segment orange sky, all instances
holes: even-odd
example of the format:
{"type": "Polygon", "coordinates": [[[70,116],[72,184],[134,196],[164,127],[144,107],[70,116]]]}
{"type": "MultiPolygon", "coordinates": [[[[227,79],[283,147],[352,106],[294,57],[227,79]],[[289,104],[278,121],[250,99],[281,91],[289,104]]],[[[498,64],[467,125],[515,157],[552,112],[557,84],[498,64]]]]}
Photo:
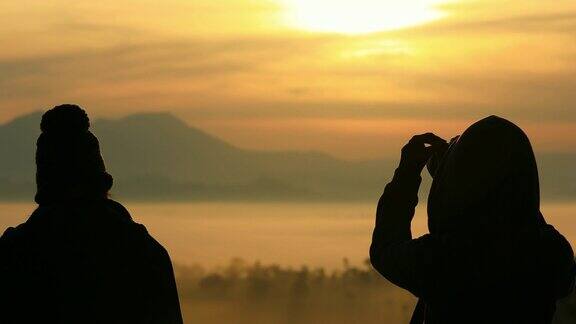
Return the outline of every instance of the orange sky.
{"type": "Polygon", "coordinates": [[[576,112],[573,107],[576,97],[576,2],[572,0],[413,0],[393,1],[375,0],[335,1],[319,0],[164,0],[36,1],[0,1],[0,73],[0,123],[30,111],[48,108],[63,101],[82,104],[94,117],[116,117],[140,111],[170,111],[188,121],[243,147],[266,149],[295,149],[320,150],[351,159],[378,157],[394,153],[410,134],[430,130],[449,137],[479,117],[496,114],[511,118],[527,129],[539,151],[572,151],[576,146],[576,112]]]}

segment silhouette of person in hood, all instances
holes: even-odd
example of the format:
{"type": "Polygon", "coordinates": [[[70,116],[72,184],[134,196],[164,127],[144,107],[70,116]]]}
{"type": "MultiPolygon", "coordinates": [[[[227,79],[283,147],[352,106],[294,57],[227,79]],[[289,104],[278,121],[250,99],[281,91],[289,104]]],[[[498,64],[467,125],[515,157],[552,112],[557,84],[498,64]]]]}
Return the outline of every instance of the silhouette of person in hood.
{"type": "Polygon", "coordinates": [[[378,272],[393,283],[409,291],[420,299],[410,322],[414,324],[459,323],[552,323],[557,299],[568,295],[573,289],[576,271],[573,251],[566,239],[544,220],[540,210],[538,173],[535,158],[528,138],[516,125],[502,118],[492,116],[477,122],[449,143],[431,133],[414,136],[403,149],[400,163],[391,182],[387,185],[377,207],[376,223],[370,253],[371,263],[378,272]],[[417,193],[421,180],[420,173],[426,165],[434,178],[428,200],[428,220],[429,234],[413,240],[410,225],[418,199],[417,193]]]}
{"type": "Polygon", "coordinates": [[[122,205],[107,198],[114,179],[106,172],[97,139],[89,130],[89,120],[84,110],[75,105],[60,105],[44,113],[41,124],[42,132],[37,141],[37,193],[35,199],[39,205],[26,222],[14,228],[8,228],[0,239],[0,323],[182,323],[179,301],[170,258],[165,249],[148,234],[144,226],[136,223],[122,205]]]}

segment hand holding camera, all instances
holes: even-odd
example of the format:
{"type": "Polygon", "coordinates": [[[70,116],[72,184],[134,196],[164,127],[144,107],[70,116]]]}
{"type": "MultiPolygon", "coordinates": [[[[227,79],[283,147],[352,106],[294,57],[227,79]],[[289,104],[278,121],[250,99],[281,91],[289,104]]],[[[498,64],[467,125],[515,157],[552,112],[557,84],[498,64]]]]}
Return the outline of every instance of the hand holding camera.
{"type": "Polygon", "coordinates": [[[400,168],[412,171],[420,174],[424,167],[433,155],[436,153],[445,151],[448,147],[448,143],[443,139],[432,133],[423,134],[414,136],[412,138],[402,149],[400,168]]]}

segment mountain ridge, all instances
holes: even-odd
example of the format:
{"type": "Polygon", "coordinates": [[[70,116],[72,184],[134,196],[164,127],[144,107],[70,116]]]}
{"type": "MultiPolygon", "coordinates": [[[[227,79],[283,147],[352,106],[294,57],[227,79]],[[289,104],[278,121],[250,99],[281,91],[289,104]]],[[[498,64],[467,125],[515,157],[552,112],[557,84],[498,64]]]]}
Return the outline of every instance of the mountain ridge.
{"type": "MultiPolygon", "coordinates": [[[[356,200],[375,201],[395,168],[397,161],[392,159],[386,160],[352,161],[341,160],[323,152],[311,151],[259,151],[240,148],[196,127],[191,126],[170,112],[132,114],[118,119],[97,119],[92,122],[92,130],[100,140],[102,152],[109,171],[115,177],[115,185],[112,192],[115,197],[137,200],[254,200],[347,201],[356,200]]],[[[20,200],[33,198],[35,168],[34,161],[35,141],[40,131],[39,126],[42,113],[38,111],[18,117],[0,126],[0,200],[20,200]]],[[[543,194],[546,200],[570,200],[576,198],[576,174],[571,170],[576,160],[576,154],[566,153],[539,154],[543,194]]],[[[430,178],[425,175],[420,195],[429,189],[430,178]]]]}
{"type": "MultiPolygon", "coordinates": [[[[99,139],[103,155],[110,173],[115,177],[114,194],[122,198],[172,200],[227,200],[231,199],[252,200],[273,200],[296,199],[300,200],[333,199],[362,199],[361,193],[350,195],[352,188],[359,188],[369,181],[371,172],[361,171],[358,163],[340,160],[326,153],[313,151],[266,151],[242,149],[198,128],[189,125],[170,113],[143,113],[130,115],[116,119],[97,119],[91,122],[91,129],[99,139]]],[[[34,167],[33,159],[35,138],[40,134],[39,125],[41,112],[34,112],[0,125],[0,155],[7,157],[0,162],[0,197],[7,199],[30,197],[33,193],[34,167]]]]}

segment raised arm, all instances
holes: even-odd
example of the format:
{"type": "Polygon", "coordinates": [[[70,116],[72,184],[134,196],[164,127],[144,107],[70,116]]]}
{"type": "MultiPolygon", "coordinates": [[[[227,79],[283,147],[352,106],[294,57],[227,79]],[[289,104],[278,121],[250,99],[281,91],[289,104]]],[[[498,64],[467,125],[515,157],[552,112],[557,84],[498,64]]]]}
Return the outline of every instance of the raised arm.
{"type": "Polygon", "coordinates": [[[432,275],[429,271],[440,242],[429,234],[413,241],[410,226],[418,201],[418,191],[421,181],[420,174],[433,151],[438,147],[447,143],[440,138],[430,133],[414,136],[403,149],[400,165],[396,170],[393,179],[386,187],[378,203],[376,221],[370,251],[371,263],[376,270],[391,282],[410,291],[417,296],[423,295],[432,275]]]}

